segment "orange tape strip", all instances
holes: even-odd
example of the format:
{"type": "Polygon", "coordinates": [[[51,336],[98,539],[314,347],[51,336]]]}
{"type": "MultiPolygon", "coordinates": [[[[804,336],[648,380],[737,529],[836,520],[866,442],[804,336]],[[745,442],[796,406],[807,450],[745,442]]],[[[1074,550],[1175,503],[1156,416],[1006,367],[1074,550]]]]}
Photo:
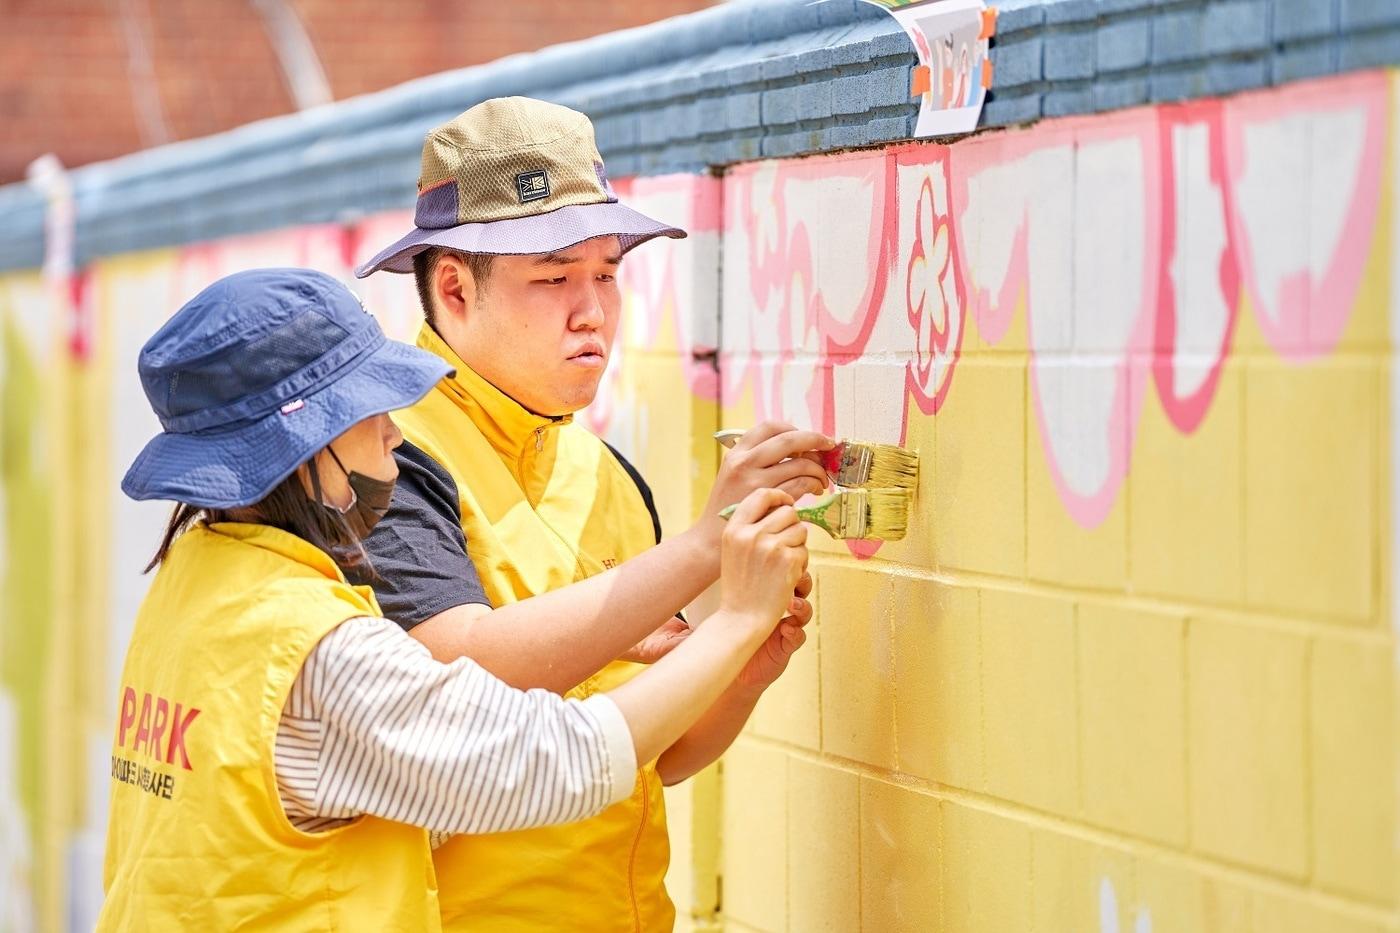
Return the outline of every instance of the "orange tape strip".
{"type": "Polygon", "coordinates": [[[923,65],[918,65],[913,68],[911,79],[911,95],[916,97],[931,92],[931,71],[929,66],[923,65]]]}
{"type": "Polygon", "coordinates": [[[981,21],[982,19],[981,30],[978,38],[984,40],[989,39],[995,35],[997,18],[998,13],[996,7],[986,9],[982,12],[981,21]]]}

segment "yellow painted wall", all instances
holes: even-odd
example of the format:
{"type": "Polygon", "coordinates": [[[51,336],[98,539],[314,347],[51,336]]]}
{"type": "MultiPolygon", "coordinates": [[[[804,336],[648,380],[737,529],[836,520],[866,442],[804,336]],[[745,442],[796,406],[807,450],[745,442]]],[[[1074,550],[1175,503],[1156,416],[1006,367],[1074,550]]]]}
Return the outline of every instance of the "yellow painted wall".
{"type": "Polygon", "coordinates": [[[724,422],[780,417],[919,449],[924,472],[908,539],[865,557],[825,541],[817,554],[816,634],[724,761],[721,869],[725,928],[737,931],[1373,931],[1398,929],[1392,507],[1395,472],[1391,317],[1396,301],[1394,86],[1377,74],[1235,98],[1047,124],[954,144],[745,166],[724,177],[724,422]],[[876,320],[862,347],[850,346],[866,314],[876,320]]]}

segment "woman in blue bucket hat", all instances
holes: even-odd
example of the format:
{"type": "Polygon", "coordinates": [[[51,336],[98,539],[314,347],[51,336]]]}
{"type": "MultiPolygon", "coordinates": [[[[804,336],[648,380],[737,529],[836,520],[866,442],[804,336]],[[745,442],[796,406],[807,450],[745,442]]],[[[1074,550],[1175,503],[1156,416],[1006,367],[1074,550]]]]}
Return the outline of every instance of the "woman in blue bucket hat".
{"type": "MultiPolygon", "coordinates": [[[[444,665],[380,612],[370,589],[349,585],[340,568],[366,561],[360,542],[387,508],[397,469],[391,452],[403,439],[387,413],[417,402],[450,370],[434,355],[387,339],[350,290],[328,275],[301,269],[263,269],[227,276],[193,298],[143,347],[138,366],[144,390],[164,429],[142,451],[122,482],[128,496],[178,503],[152,566],[159,568],[136,620],[121,679],[112,753],[112,789],[100,930],[437,930],[440,921],[430,847],[445,834],[495,832],[577,820],[631,794],[637,762],[654,758],[693,725],[775,628],[806,565],[805,532],[786,494],[760,489],[744,501],[724,535],[723,608],[676,649],[623,687],[579,701],[510,687],[465,658],[444,665]]],[[[642,556],[598,578],[600,586],[634,586],[658,572],[642,556]]]]}

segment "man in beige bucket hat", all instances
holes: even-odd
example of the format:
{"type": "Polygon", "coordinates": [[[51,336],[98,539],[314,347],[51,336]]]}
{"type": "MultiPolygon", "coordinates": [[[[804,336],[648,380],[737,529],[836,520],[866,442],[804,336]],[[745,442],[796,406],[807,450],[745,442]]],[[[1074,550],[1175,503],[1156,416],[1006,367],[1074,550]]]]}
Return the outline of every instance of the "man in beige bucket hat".
{"type": "MultiPolygon", "coordinates": [[[[765,486],[797,496],[824,489],[827,477],[810,452],[832,446],[822,435],[772,423],[754,428],[729,452],[699,521],[664,543],[649,488],[632,465],[571,418],[592,400],[611,353],[622,304],[616,273],[625,253],[651,238],[686,234],[618,203],[586,117],[563,107],[525,98],[487,100],[427,134],[413,230],[356,270],[361,277],[379,270],[414,274],[426,321],[416,342],[457,370],[416,406],[396,416],[408,441],[397,452],[401,472],[389,511],[366,542],[381,607],[445,662],[465,655],[514,686],[585,696],[620,685],[688,634],[680,611],[719,577],[720,509],[765,486]],[[624,562],[653,547],[666,570],[641,579],[624,562]]],[[[811,616],[806,577],[785,618],[721,699],[670,750],[640,766],[633,796],[584,822],[523,832],[447,839],[434,858],[446,930],[670,930],[675,912],[663,885],[669,854],[661,786],[683,780],[713,761],[732,742],[763,690],[783,672],[811,616]]]]}

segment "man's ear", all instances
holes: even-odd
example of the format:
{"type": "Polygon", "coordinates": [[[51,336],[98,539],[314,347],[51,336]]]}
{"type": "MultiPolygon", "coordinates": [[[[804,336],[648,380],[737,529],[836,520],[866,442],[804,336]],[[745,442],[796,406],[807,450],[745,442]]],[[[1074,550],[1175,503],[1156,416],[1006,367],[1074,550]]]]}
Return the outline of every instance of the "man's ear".
{"type": "Polygon", "coordinates": [[[476,295],[475,284],[471,273],[462,260],[450,255],[444,255],[439,258],[433,271],[432,278],[433,298],[438,310],[455,320],[463,319],[468,309],[473,305],[476,295]]]}

